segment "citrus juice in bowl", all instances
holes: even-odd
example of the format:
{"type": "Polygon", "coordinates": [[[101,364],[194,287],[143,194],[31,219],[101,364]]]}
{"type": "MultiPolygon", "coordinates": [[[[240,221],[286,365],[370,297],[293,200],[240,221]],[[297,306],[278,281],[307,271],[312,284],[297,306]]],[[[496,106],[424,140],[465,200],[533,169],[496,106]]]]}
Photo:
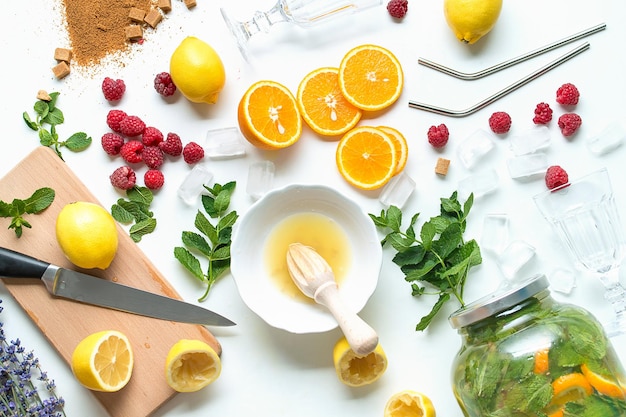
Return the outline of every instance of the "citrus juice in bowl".
{"type": "Polygon", "coordinates": [[[270,192],[254,204],[235,227],[231,249],[231,270],[241,297],[248,307],[271,326],[295,333],[311,333],[328,331],[338,327],[337,322],[328,310],[304,295],[292,281],[287,268],[286,256],[288,244],[296,242],[311,246],[323,256],[330,265],[336,277],[341,297],[349,308],[358,313],[362,309],[376,288],[382,262],[382,248],[373,222],[357,204],[331,188],[317,185],[292,185],[270,192]]]}

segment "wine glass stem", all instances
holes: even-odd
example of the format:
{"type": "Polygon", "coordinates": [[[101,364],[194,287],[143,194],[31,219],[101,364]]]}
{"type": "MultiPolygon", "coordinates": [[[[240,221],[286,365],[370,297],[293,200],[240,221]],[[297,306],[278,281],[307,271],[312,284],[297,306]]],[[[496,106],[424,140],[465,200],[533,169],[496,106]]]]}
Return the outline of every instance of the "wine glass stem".
{"type": "Polygon", "coordinates": [[[623,319],[626,315],[626,290],[623,285],[619,281],[618,270],[617,268],[601,276],[600,279],[605,288],[605,297],[611,304],[619,319],[623,319]]]}
{"type": "Polygon", "coordinates": [[[280,0],[278,0],[276,4],[269,10],[265,12],[256,11],[252,19],[242,23],[242,27],[245,31],[248,38],[257,33],[262,32],[268,33],[273,25],[277,23],[290,21],[289,17],[285,14],[280,0]]]}

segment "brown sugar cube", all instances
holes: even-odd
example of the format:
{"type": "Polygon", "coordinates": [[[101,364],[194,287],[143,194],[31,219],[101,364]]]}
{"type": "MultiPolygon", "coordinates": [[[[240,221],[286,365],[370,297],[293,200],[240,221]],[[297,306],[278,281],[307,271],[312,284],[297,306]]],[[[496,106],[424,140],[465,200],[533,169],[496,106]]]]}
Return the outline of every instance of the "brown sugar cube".
{"type": "Polygon", "coordinates": [[[190,9],[196,6],[197,5],[196,0],[184,0],[184,2],[187,8],[190,9]]]}
{"type": "Polygon", "coordinates": [[[130,25],[125,28],[125,31],[126,39],[130,41],[135,41],[140,40],[143,36],[143,31],[140,25],[130,25]]]}
{"type": "Polygon", "coordinates": [[[158,0],[157,7],[166,13],[170,11],[171,11],[172,8],[171,4],[171,0],[158,0]]]}
{"type": "Polygon", "coordinates": [[[147,24],[153,28],[155,28],[162,19],[162,15],[157,9],[153,9],[145,16],[144,20],[147,24]]]}
{"type": "Polygon", "coordinates": [[[146,13],[144,10],[134,7],[132,7],[129,12],[129,17],[131,21],[138,22],[143,22],[145,15],[146,17],[146,13]]]}
{"type": "Polygon", "coordinates": [[[70,49],[62,48],[56,48],[54,54],[54,59],[58,61],[63,61],[69,63],[71,60],[72,56],[72,52],[70,49]]]}
{"type": "Polygon", "coordinates": [[[49,94],[44,90],[39,90],[36,97],[38,100],[47,101],[47,102],[51,101],[51,98],[49,94]]]}
{"type": "Polygon", "coordinates": [[[450,160],[443,158],[438,158],[435,169],[435,173],[439,175],[443,176],[447,175],[450,163],[450,160]]]}
{"type": "Polygon", "coordinates": [[[52,68],[52,70],[54,74],[57,79],[61,79],[69,75],[70,71],[70,67],[67,62],[63,61],[62,61],[52,68]]]}

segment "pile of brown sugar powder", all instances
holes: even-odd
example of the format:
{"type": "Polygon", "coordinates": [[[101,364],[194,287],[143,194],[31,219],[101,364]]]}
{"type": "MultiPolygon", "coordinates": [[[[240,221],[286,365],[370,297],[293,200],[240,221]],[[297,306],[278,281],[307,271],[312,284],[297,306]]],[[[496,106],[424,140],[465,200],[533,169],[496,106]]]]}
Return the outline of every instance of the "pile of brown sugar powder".
{"type": "Polygon", "coordinates": [[[63,0],[67,28],[72,51],[72,57],[75,63],[81,66],[85,66],[99,63],[99,61],[110,53],[125,50],[130,46],[125,34],[125,29],[129,24],[129,10],[133,7],[145,10],[150,10],[155,0],[63,0]]]}

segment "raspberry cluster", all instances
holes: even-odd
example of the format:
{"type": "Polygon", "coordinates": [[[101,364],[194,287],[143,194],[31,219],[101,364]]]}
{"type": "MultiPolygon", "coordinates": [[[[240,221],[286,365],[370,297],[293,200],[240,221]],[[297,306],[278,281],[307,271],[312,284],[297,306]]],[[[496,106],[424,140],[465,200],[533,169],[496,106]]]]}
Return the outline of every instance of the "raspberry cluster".
{"type": "Polygon", "coordinates": [[[120,156],[125,163],[109,176],[112,186],[126,191],[137,184],[137,175],[133,166],[143,163],[148,168],[143,177],[145,186],[152,190],[159,190],[164,184],[164,177],[161,168],[166,159],[166,155],[178,158],[181,154],[187,164],[196,164],[204,158],[204,149],[198,144],[192,141],[183,146],[182,140],[178,134],[171,132],[165,135],[157,128],[152,126],[147,126],[141,118],[118,109],[112,109],[107,113],[106,122],[111,131],[104,134],[101,139],[102,148],[109,156],[120,156]]]}

